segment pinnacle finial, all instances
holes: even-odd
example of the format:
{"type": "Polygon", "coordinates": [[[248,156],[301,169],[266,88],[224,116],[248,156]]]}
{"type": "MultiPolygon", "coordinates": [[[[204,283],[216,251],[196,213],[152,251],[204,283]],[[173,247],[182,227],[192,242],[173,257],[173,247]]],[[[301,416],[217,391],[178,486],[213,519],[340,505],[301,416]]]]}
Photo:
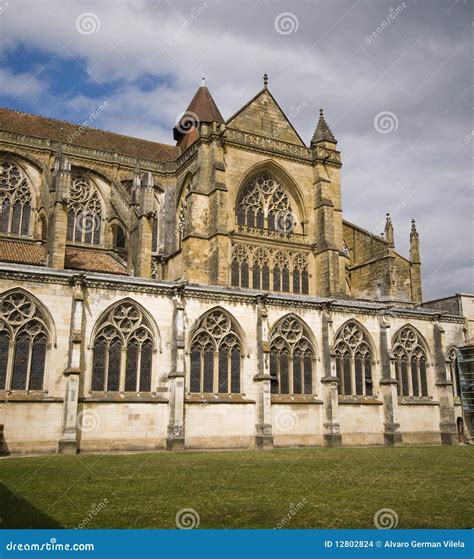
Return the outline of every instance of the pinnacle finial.
{"type": "Polygon", "coordinates": [[[268,75],[265,73],[263,77],[263,80],[264,88],[267,88],[268,86],[268,75]]]}
{"type": "Polygon", "coordinates": [[[323,112],[323,108],[320,108],[319,111],[320,117],[323,117],[324,116],[323,112]]]}
{"type": "Polygon", "coordinates": [[[389,223],[391,222],[391,217],[389,212],[387,212],[386,215],[386,222],[389,223]]]}
{"type": "Polygon", "coordinates": [[[206,81],[206,79],[204,75],[204,71],[203,74],[203,76],[201,78],[201,87],[205,87],[206,85],[205,79],[206,81]]]}

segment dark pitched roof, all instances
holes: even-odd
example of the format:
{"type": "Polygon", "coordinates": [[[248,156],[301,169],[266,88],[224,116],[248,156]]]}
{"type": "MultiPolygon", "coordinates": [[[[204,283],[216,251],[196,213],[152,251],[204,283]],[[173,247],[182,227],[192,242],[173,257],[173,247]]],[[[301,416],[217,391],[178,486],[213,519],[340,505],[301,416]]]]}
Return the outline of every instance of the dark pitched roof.
{"type": "Polygon", "coordinates": [[[46,247],[42,244],[23,241],[0,239],[0,261],[44,266],[46,258],[46,247]]]}
{"type": "MultiPolygon", "coordinates": [[[[80,270],[92,272],[99,272],[115,274],[127,275],[127,268],[105,250],[91,249],[80,247],[67,247],[65,257],[65,269],[80,270]]],[[[41,266],[45,266],[47,253],[45,245],[38,242],[4,239],[0,239],[0,261],[41,266]]]]}
{"type": "Polygon", "coordinates": [[[324,109],[320,109],[320,114],[317,126],[315,132],[311,141],[311,145],[321,141],[326,141],[330,142],[337,143],[335,138],[324,117],[323,110],[324,109]]]}
{"type": "Polygon", "coordinates": [[[48,139],[67,144],[71,144],[89,148],[96,149],[147,160],[162,162],[176,159],[181,152],[178,147],[127,136],[111,132],[58,120],[10,110],[0,107],[0,130],[48,139]]]}
{"type": "Polygon", "coordinates": [[[217,122],[224,123],[224,120],[213,98],[208,89],[205,85],[201,85],[197,90],[186,111],[186,113],[194,113],[198,118],[200,122],[208,123],[211,122],[217,122]]]}
{"type": "Polygon", "coordinates": [[[78,270],[126,275],[127,271],[126,267],[121,264],[111,255],[105,251],[100,250],[74,247],[67,247],[65,258],[65,269],[69,269],[78,270]]]}

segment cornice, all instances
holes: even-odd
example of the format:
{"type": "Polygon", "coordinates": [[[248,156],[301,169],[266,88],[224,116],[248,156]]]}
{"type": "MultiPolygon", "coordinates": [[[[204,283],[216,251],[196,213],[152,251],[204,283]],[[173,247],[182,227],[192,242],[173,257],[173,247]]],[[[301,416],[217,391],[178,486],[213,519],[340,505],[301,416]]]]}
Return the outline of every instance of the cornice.
{"type": "Polygon", "coordinates": [[[409,307],[398,305],[352,299],[342,299],[319,297],[312,295],[279,294],[264,292],[258,290],[198,284],[190,284],[177,281],[165,281],[126,276],[116,276],[109,274],[91,273],[69,270],[55,270],[50,268],[0,263],[0,278],[5,279],[43,284],[73,285],[74,279],[80,276],[82,284],[85,288],[107,289],[126,292],[132,294],[144,293],[172,298],[178,285],[182,290],[183,295],[204,300],[255,305],[256,306],[264,293],[267,307],[286,307],[290,309],[324,310],[328,312],[344,314],[362,314],[376,316],[388,315],[394,318],[421,320],[444,323],[464,324],[464,317],[455,315],[443,314],[441,317],[439,311],[409,307]]]}

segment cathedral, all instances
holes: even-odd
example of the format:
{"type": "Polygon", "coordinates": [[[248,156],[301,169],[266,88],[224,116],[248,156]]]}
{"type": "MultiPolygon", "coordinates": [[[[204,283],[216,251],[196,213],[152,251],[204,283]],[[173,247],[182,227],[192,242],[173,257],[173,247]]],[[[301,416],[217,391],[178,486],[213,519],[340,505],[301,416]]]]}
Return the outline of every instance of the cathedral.
{"type": "Polygon", "coordinates": [[[3,429],[3,453],[16,453],[213,448],[265,448],[291,446],[457,444],[456,422],[461,415],[455,348],[465,343],[465,318],[423,304],[419,237],[414,220],[407,228],[411,248],[409,258],[395,251],[393,226],[388,214],[383,234],[372,233],[344,219],[341,190],[341,153],[321,109],[309,147],[305,144],[270,92],[265,75],[263,89],[226,121],[206,86],[202,84],[173,130],[174,142],[167,145],[7,109],[0,109],[0,422],[3,429]]]}

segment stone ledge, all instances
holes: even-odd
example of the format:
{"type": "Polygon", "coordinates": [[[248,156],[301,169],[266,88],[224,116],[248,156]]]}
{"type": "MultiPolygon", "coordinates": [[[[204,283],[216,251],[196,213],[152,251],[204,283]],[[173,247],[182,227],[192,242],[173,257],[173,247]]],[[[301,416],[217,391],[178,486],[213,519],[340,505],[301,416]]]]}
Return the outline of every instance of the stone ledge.
{"type": "Polygon", "coordinates": [[[416,399],[408,399],[405,397],[400,398],[399,396],[398,400],[398,404],[401,405],[434,405],[438,407],[439,403],[438,401],[428,400],[420,398],[416,399]]]}
{"type": "Polygon", "coordinates": [[[339,405],[383,405],[383,402],[377,399],[372,397],[368,398],[362,396],[358,397],[346,396],[339,396],[338,401],[339,405]]]}
{"type": "Polygon", "coordinates": [[[207,394],[191,395],[187,394],[185,398],[185,404],[198,404],[202,405],[213,404],[254,404],[257,402],[252,399],[248,399],[242,396],[237,394],[230,396],[231,395],[221,394],[218,395],[214,394],[207,394]]]}
{"type": "Polygon", "coordinates": [[[151,395],[141,396],[133,395],[127,396],[123,396],[119,393],[115,394],[102,394],[103,395],[93,394],[87,397],[82,397],[78,399],[79,403],[115,403],[119,404],[124,403],[168,403],[167,399],[160,396],[149,396],[151,395]]]}
{"type": "Polygon", "coordinates": [[[299,404],[306,405],[317,404],[321,404],[324,402],[314,396],[308,395],[307,397],[300,395],[293,395],[295,396],[287,395],[282,396],[276,395],[271,395],[271,404],[299,404]]]}

